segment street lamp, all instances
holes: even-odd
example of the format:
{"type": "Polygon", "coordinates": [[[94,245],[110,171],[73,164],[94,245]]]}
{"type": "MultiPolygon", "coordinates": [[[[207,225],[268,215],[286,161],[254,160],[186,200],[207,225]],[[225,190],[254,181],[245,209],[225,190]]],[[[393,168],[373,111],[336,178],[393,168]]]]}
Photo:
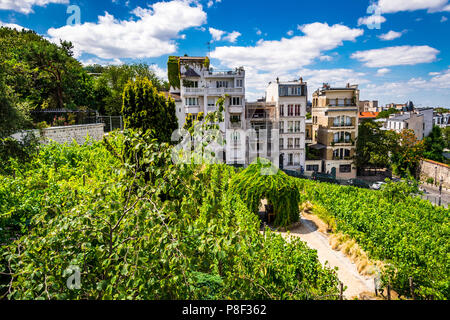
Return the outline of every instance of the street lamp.
{"type": "Polygon", "coordinates": [[[441,206],[442,198],[442,189],[443,179],[441,176],[440,180],[439,193],[440,193],[439,196],[439,206],[441,206]]]}

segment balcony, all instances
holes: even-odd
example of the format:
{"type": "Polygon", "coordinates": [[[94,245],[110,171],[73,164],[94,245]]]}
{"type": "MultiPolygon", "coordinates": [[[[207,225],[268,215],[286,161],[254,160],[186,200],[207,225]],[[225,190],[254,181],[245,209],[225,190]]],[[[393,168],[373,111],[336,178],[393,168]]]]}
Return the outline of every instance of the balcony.
{"type": "Polygon", "coordinates": [[[201,112],[202,111],[200,106],[185,106],[185,113],[190,114],[197,114],[201,112]]]}
{"type": "Polygon", "coordinates": [[[223,96],[221,95],[229,94],[242,95],[246,92],[244,92],[244,88],[207,88],[206,91],[208,95],[223,96]]]}
{"type": "Polygon", "coordinates": [[[238,69],[236,70],[213,70],[209,70],[204,72],[204,76],[207,77],[230,77],[243,76],[245,73],[246,72],[242,69],[238,69]]]}
{"type": "Polygon", "coordinates": [[[229,106],[228,109],[229,113],[236,114],[242,114],[244,111],[244,107],[242,106],[229,106]]]}
{"type": "Polygon", "coordinates": [[[230,129],[242,129],[242,122],[240,121],[236,122],[230,122],[230,129]]]}

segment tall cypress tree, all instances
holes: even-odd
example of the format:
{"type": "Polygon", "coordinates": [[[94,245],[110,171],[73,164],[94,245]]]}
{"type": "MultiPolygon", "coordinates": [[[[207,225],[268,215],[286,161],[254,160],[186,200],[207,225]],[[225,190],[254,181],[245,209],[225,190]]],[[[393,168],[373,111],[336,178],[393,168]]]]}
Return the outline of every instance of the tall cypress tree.
{"type": "Polygon", "coordinates": [[[151,130],[153,131],[153,136],[160,142],[171,142],[172,133],[178,128],[178,123],[176,113],[175,101],[171,98],[166,99],[165,95],[159,92],[148,78],[139,78],[134,81],[130,80],[125,87],[123,94],[123,102],[122,113],[124,117],[124,123],[126,128],[141,130],[144,132],[151,130]]]}

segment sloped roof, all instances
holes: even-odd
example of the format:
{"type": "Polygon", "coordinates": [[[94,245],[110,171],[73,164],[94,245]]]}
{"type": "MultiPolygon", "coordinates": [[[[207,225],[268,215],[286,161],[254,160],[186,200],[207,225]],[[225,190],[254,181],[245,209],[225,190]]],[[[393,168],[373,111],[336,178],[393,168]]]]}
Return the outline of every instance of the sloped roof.
{"type": "Polygon", "coordinates": [[[193,69],[190,68],[189,67],[183,75],[187,77],[200,77],[200,75],[196,73],[193,69]]]}

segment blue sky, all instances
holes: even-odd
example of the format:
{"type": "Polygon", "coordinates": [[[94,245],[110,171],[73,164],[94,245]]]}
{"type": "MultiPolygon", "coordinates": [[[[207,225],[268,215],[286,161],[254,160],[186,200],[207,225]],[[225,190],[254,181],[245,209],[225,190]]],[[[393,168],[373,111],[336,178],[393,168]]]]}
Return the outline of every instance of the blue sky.
{"type": "Polygon", "coordinates": [[[183,55],[198,56],[210,54],[214,69],[225,69],[245,66],[247,73],[247,99],[252,100],[262,96],[268,83],[278,77],[283,80],[304,79],[308,84],[310,94],[324,82],[340,87],[349,82],[361,85],[361,99],[378,99],[382,105],[393,102],[403,103],[410,99],[418,106],[450,106],[450,0],[339,0],[312,1],[290,0],[267,1],[259,0],[179,0],[164,1],[112,0],[99,1],[77,0],[0,0],[0,25],[29,28],[56,42],[61,38],[74,42],[76,57],[84,63],[114,64],[132,62],[148,62],[161,77],[166,77],[166,64],[168,55],[183,55]],[[68,7],[74,5],[80,7],[80,20],[68,25],[68,7]],[[207,52],[209,40],[212,52],[207,52]]]}

